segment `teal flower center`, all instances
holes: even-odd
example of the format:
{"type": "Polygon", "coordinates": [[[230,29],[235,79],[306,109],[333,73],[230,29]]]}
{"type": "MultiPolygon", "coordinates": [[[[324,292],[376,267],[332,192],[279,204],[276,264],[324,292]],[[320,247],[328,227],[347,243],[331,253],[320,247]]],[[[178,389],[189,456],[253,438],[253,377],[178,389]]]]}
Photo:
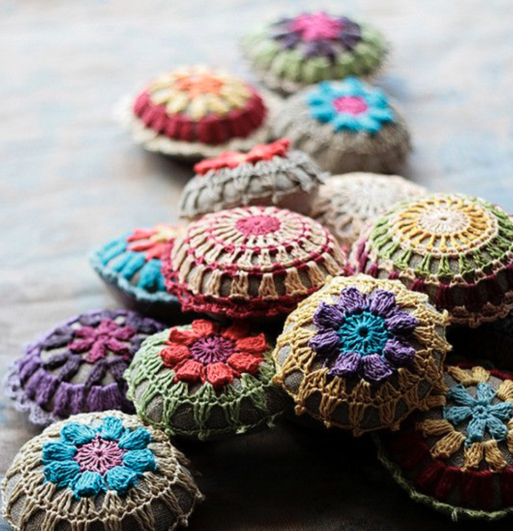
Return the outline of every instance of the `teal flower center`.
{"type": "Polygon", "coordinates": [[[365,310],[360,313],[347,316],[337,332],[341,340],[340,353],[351,353],[356,352],[362,357],[372,354],[381,353],[391,336],[382,317],[374,314],[367,310],[365,310]]]}

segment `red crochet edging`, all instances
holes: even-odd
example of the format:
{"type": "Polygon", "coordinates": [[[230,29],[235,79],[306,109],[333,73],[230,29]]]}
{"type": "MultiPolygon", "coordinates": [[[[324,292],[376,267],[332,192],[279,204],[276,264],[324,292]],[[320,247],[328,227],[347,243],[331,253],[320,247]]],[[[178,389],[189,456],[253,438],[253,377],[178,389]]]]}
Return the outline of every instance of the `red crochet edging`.
{"type": "MultiPolygon", "coordinates": [[[[494,275],[489,275],[485,278],[480,280],[479,284],[484,284],[487,296],[484,302],[479,299],[478,283],[468,283],[464,286],[465,294],[464,307],[471,313],[480,311],[488,302],[499,301],[504,297],[504,295],[513,289],[513,264],[506,264],[504,268],[508,289],[505,291],[494,275]]],[[[367,241],[361,241],[356,248],[355,255],[356,267],[358,272],[365,273],[372,277],[377,278],[381,272],[386,272],[386,270],[381,269],[377,263],[371,261],[369,253],[365,249],[367,241]]],[[[439,309],[446,309],[450,311],[456,306],[451,296],[451,286],[443,281],[439,281],[435,296],[434,305],[439,309]]],[[[419,277],[415,277],[409,289],[416,292],[427,293],[424,279],[419,277]]],[[[394,270],[388,273],[388,279],[398,279],[400,276],[400,272],[394,270]]]]}
{"type": "Polygon", "coordinates": [[[145,126],[160,134],[178,141],[195,142],[211,145],[223,144],[233,138],[246,138],[262,125],[267,115],[266,105],[261,97],[253,87],[248,86],[251,95],[243,109],[234,109],[224,116],[209,115],[205,116],[198,121],[193,121],[185,114],[181,113],[169,115],[166,110],[165,105],[155,105],[151,100],[150,93],[146,90],[137,96],[133,105],[133,113],[142,120],[145,126]]]}

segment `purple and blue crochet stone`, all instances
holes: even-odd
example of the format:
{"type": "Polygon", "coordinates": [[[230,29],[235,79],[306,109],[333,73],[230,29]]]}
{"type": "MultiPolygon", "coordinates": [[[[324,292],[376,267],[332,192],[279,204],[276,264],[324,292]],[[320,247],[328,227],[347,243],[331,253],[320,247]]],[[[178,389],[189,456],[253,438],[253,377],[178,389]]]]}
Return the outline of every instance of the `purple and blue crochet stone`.
{"type": "Polygon", "coordinates": [[[337,131],[363,132],[374,134],[380,131],[384,125],[395,122],[394,112],[385,94],[380,90],[354,77],[349,77],[342,81],[324,81],[307,93],[306,97],[311,116],[321,122],[330,124],[337,131]]]}
{"type": "Polygon", "coordinates": [[[419,322],[415,317],[400,309],[396,303],[395,295],[391,292],[379,289],[367,295],[362,294],[357,288],[351,287],[342,290],[337,302],[333,304],[320,303],[315,313],[313,321],[317,329],[316,335],[310,340],[309,345],[315,352],[325,367],[329,367],[328,377],[354,377],[365,380],[372,384],[378,384],[391,377],[399,367],[405,367],[412,364],[415,356],[415,349],[408,341],[419,322]]]}
{"type": "Polygon", "coordinates": [[[60,440],[53,442],[44,442],[42,449],[42,462],[45,481],[53,483],[59,488],[68,488],[72,490],[75,498],[93,497],[108,490],[114,491],[122,497],[136,484],[144,472],[155,471],[157,467],[154,453],[148,447],[151,441],[151,433],[142,426],[132,430],[124,427],[120,419],[106,416],[97,428],[74,422],[65,423],[60,433],[60,440]]]}
{"type": "Polygon", "coordinates": [[[176,311],[178,304],[177,299],[166,291],[164,281],[161,270],[163,254],[170,250],[175,238],[179,233],[181,228],[170,225],[157,225],[149,229],[136,229],[106,244],[94,252],[90,259],[91,265],[106,284],[122,294],[125,299],[121,302],[142,312],[157,315],[161,319],[165,315],[167,309],[176,311]],[[152,313],[150,305],[163,308],[162,315],[157,311],[152,313]]]}
{"type": "Polygon", "coordinates": [[[145,338],[165,329],[161,323],[126,310],[103,310],[90,312],[73,318],[53,329],[41,339],[30,345],[23,356],[14,362],[10,369],[6,382],[7,393],[15,402],[18,409],[28,411],[32,422],[39,425],[46,425],[74,414],[115,409],[129,413],[133,412],[133,405],[126,397],[126,383],[122,376],[145,338]]]}
{"type": "Polygon", "coordinates": [[[454,385],[447,394],[447,399],[451,406],[444,406],[443,417],[456,426],[467,423],[465,445],[469,446],[474,443],[483,441],[487,431],[493,440],[500,441],[505,440],[509,431],[507,424],[513,416],[513,404],[495,400],[497,393],[488,383],[479,382],[476,387],[476,396],[471,395],[467,389],[461,384],[454,385]]]}

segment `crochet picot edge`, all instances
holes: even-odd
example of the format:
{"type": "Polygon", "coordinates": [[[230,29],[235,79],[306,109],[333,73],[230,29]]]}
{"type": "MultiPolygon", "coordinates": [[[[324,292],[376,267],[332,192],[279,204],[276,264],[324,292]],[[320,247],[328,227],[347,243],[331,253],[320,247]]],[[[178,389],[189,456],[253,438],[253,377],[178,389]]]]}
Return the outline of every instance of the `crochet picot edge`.
{"type": "MultiPolygon", "coordinates": [[[[374,443],[378,451],[378,459],[388,471],[394,480],[408,495],[412,500],[432,508],[437,511],[451,517],[453,522],[471,519],[487,521],[496,521],[505,518],[513,513],[513,506],[505,509],[489,511],[478,509],[472,509],[455,506],[445,502],[440,501],[431,496],[419,492],[405,477],[398,463],[392,461],[380,434],[375,433],[371,435],[374,443]]],[[[504,380],[513,380],[513,374],[505,371],[494,369],[486,369],[490,374],[504,380]]],[[[441,406],[440,401],[434,393],[428,400],[429,404],[428,408],[441,406]]],[[[476,363],[466,361],[454,364],[455,367],[468,368],[477,367],[476,363]]],[[[510,481],[513,481],[513,476],[511,476],[510,481]]],[[[420,453],[418,457],[423,457],[420,453]]],[[[509,492],[513,492],[511,488],[509,492]]]]}

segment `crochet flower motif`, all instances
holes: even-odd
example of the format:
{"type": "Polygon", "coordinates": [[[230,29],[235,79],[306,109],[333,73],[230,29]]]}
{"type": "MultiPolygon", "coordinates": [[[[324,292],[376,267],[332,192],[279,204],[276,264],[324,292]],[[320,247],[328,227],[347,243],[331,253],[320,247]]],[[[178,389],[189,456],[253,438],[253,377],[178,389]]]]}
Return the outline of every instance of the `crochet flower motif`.
{"type": "Polygon", "coordinates": [[[273,26],[273,38],[278,41],[283,49],[293,49],[303,42],[305,46],[305,56],[324,55],[334,60],[339,52],[341,46],[351,52],[362,38],[360,26],[345,17],[332,17],[322,11],[316,13],[305,13],[293,18],[283,19],[273,26]]]}
{"type": "Polygon", "coordinates": [[[338,132],[345,130],[353,132],[366,132],[374,134],[380,131],[384,124],[394,122],[394,112],[390,106],[387,98],[381,91],[362,82],[354,77],[349,77],[342,81],[328,81],[320,83],[307,95],[307,102],[309,106],[311,116],[321,122],[330,124],[338,132]]]}
{"type": "Polygon", "coordinates": [[[131,351],[130,346],[127,342],[136,334],[136,330],[127,325],[121,326],[111,319],[107,318],[101,321],[97,327],[89,326],[83,326],[73,331],[74,340],[67,346],[71,351],[77,353],[82,353],[87,352],[84,360],[90,363],[94,363],[101,359],[105,358],[109,351],[123,357],[124,359],[129,360],[131,351]]]}
{"type": "Polygon", "coordinates": [[[216,390],[220,390],[233,381],[234,377],[240,377],[242,373],[256,374],[263,359],[263,354],[268,348],[264,333],[248,337],[249,327],[246,323],[235,322],[228,327],[222,327],[217,323],[204,320],[194,320],[192,324],[192,329],[185,329],[181,327],[175,327],[170,330],[167,346],[159,353],[165,365],[175,371],[175,381],[182,381],[191,384],[198,382],[209,382],[216,390]]]}
{"type": "Polygon", "coordinates": [[[123,496],[135,485],[144,472],[155,471],[157,467],[154,454],[148,447],[151,437],[149,431],[141,427],[134,430],[125,429],[121,420],[114,417],[106,417],[99,427],[95,428],[74,422],[67,423],[61,430],[59,441],[44,443],[42,450],[43,473],[46,481],[56,484],[58,488],[72,488],[75,498],[93,497],[108,490],[114,491],[119,495],[123,496]]]}
{"type": "Polygon", "coordinates": [[[195,165],[194,169],[197,174],[202,175],[206,174],[209,170],[219,170],[223,168],[234,168],[246,163],[251,164],[255,164],[260,161],[269,161],[276,157],[285,157],[289,151],[290,143],[289,139],[281,139],[272,143],[255,145],[248,153],[234,152],[225,152],[216,158],[203,160],[195,165]]]}
{"type": "Polygon", "coordinates": [[[129,244],[128,251],[141,253],[145,253],[145,260],[149,261],[154,259],[161,260],[168,246],[169,242],[175,239],[179,230],[177,227],[161,224],[149,229],[135,229],[133,233],[129,235],[126,239],[129,244]]]}
{"type": "Polygon", "coordinates": [[[499,441],[505,439],[509,431],[507,423],[513,416],[513,405],[508,402],[499,402],[495,400],[497,393],[489,384],[480,381],[476,387],[476,397],[472,396],[462,384],[458,384],[451,388],[447,395],[447,400],[455,403],[457,405],[445,406],[443,412],[444,418],[451,422],[455,427],[467,421],[465,447],[474,443],[483,441],[487,431],[493,439],[499,441]]]}
{"type": "Polygon", "coordinates": [[[310,340],[309,345],[329,369],[328,377],[344,377],[355,376],[366,380],[373,384],[379,384],[391,376],[400,367],[408,366],[413,362],[415,350],[408,340],[418,323],[416,318],[400,309],[397,305],[394,293],[377,288],[372,294],[364,295],[357,288],[351,287],[342,290],[338,301],[333,305],[321,302],[314,315],[314,323],[317,328],[317,334],[310,340]]]}

